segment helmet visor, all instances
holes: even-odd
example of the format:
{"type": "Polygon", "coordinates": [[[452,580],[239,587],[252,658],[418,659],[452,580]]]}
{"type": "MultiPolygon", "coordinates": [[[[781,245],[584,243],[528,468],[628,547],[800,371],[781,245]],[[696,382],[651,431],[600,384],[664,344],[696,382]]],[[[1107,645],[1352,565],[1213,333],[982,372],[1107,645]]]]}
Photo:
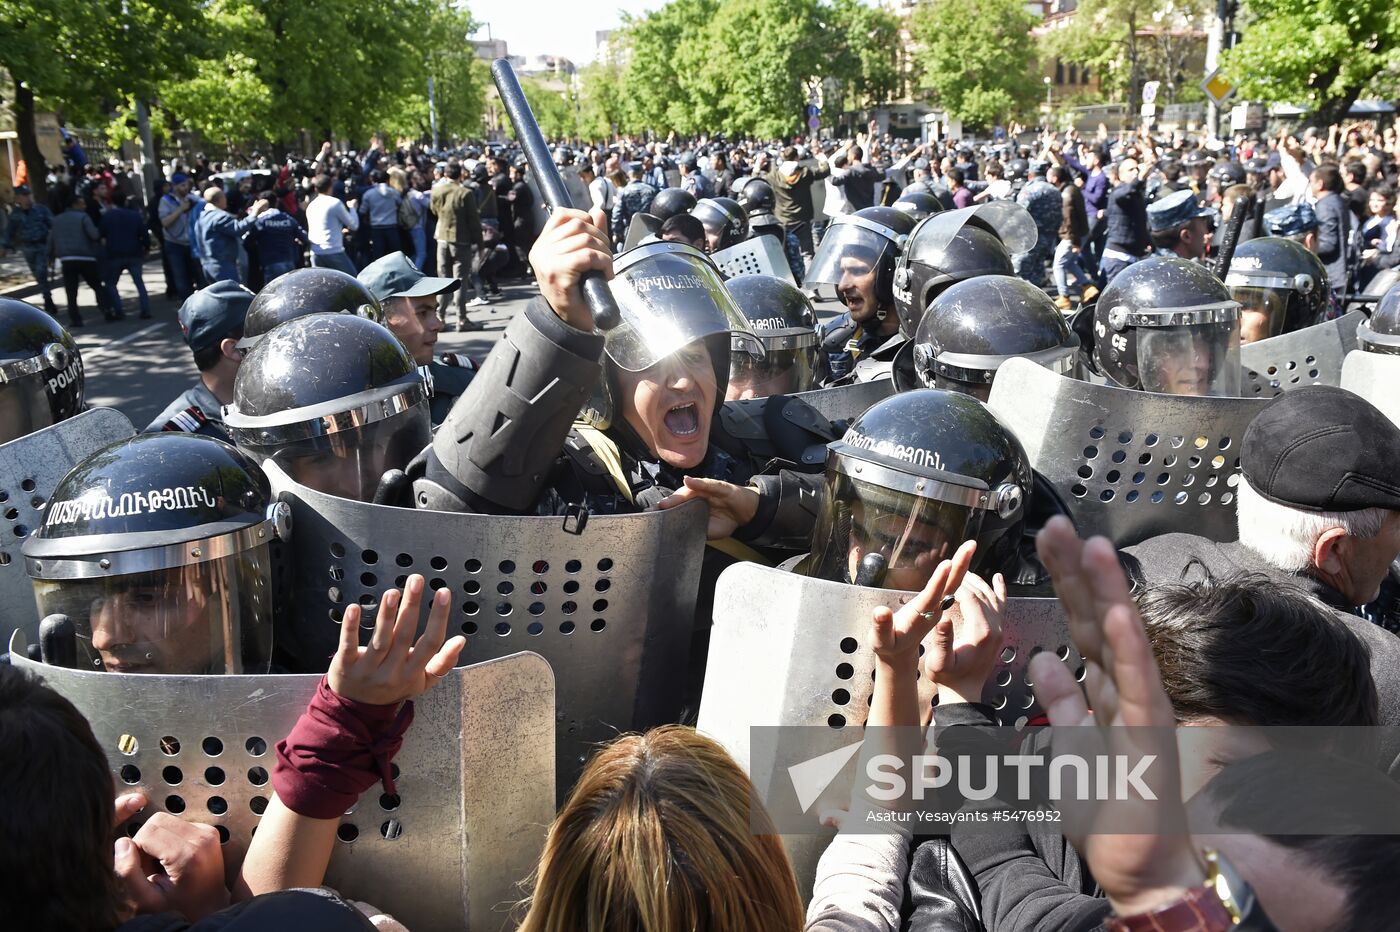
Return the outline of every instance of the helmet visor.
{"type": "Polygon", "coordinates": [[[1012,201],[994,200],[981,205],[934,214],[924,219],[910,236],[910,259],[918,259],[928,255],[941,255],[951,244],[961,230],[969,224],[991,229],[1011,253],[1025,253],[1036,245],[1039,236],[1034,220],[1026,208],[1012,201]]]}
{"type": "Polygon", "coordinates": [[[1253,285],[1230,285],[1231,298],[1240,303],[1241,333],[1241,343],[1246,344],[1269,338],[1281,334],[1286,318],[1286,311],[1292,290],[1282,288],[1253,285]]]}
{"type": "Polygon", "coordinates": [[[771,350],[761,357],[738,351],[731,352],[731,365],[726,400],[761,398],[773,395],[788,394],[810,390],[815,385],[815,345],[796,348],[771,350]]]}
{"type": "Polygon", "coordinates": [[[0,443],[5,443],[52,425],[54,421],[53,407],[50,403],[46,389],[46,373],[40,372],[26,375],[13,381],[0,382],[0,443]]]}
{"type": "Polygon", "coordinates": [[[298,483],[328,494],[365,502],[372,500],[381,478],[387,470],[404,468],[431,440],[429,402],[421,400],[405,410],[386,418],[341,431],[265,447],[247,446],[248,451],[258,456],[271,458],[298,483]]]}
{"type": "Polygon", "coordinates": [[[806,274],[803,287],[809,290],[820,284],[831,284],[840,287],[852,284],[858,285],[867,279],[875,279],[886,259],[891,260],[898,254],[898,248],[894,241],[869,227],[848,221],[833,223],[827,230],[806,274]]]}
{"type": "Polygon", "coordinates": [[[641,372],[689,345],[708,337],[727,334],[735,346],[742,347],[745,352],[763,356],[764,349],[747,320],[734,303],[713,264],[698,250],[672,242],[643,245],[619,258],[610,286],[621,312],[620,322],[605,335],[607,355],[623,370],[641,372]]]}
{"type": "Polygon", "coordinates": [[[814,530],[811,556],[805,565],[808,576],[851,584],[858,580],[873,587],[907,590],[921,589],[941,561],[949,558],[961,543],[978,535],[983,512],[968,506],[893,490],[828,469],[822,505],[814,530]]]}
{"type": "Polygon", "coordinates": [[[1239,397],[1242,378],[1239,320],[1159,328],[1141,327],[1137,331],[1140,379],[1143,390],[1168,394],[1226,397],[1239,397]]]}
{"type": "Polygon", "coordinates": [[[269,673],[273,634],[271,615],[271,576],[268,546],[264,545],[206,562],[148,572],[97,578],[32,580],[40,618],[52,613],[66,614],[76,627],[79,669],[174,675],[269,673]]]}

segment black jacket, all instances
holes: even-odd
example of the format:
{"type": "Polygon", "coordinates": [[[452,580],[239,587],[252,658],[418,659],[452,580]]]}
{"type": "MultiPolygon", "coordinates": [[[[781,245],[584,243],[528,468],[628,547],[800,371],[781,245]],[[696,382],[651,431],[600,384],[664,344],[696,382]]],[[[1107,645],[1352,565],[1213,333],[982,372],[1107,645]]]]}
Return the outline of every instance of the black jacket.
{"type": "Polygon", "coordinates": [[[1107,229],[1106,246],[1135,256],[1141,256],[1150,245],[1146,213],[1146,205],[1143,182],[1139,179],[1114,187],[1109,194],[1105,217],[1107,229]]]}

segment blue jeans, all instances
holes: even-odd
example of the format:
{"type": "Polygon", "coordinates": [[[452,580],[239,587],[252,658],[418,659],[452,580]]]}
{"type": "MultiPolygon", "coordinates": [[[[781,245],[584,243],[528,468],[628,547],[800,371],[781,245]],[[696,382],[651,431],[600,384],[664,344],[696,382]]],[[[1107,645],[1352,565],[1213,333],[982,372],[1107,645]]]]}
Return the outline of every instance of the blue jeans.
{"type": "Polygon", "coordinates": [[[202,265],[207,285],[218,281],[227,280],[237,283],[241,282],[236,261],[209,259],[202,260],[202,265]]]}
{"type": "Polygon", "coordinates": [[[799,287],[802,283],[805,275],[805,267],[797,236],[792,231],[786,231],[784,237],[784,248],[791,271],[799,287]]]}
{"type": "Polygon", "coordinates": [[[1073,244],[1065,240],[1059,240],[1056,246],[1052,268],[1058,295],[1069,298],[1073,284],[1082,287],[1092,283],[1092,279],[1084,268],[1079,253],[1074,252],[1071,248],[1073,244]]]}
{"type": "Polygon", "coordinates": [[[1104,257],[1101,262],[1101,272],[1105,285],[1111,282],[1116,275],[1137,261],[1136,259],[1124,260],[1118,258],[1104,257]]]}
{"type": "Polygon", "coordinates": [[[278,277],[291,271],[295,268],[295,262],[276,262],[274,263],[265,263],[263,267],[263,277],[264,285],[278,277]]]}
{"type": "Polygon", "coordinates": [[[311,258],[311,265],[315,267],[336,269],[353,276],[358,275],[354,263],[346,252],[342,251],[322,254],[312,253],[311,258]]]}
{"type": "Polygon", "coordinates": [[[104,279],[117,314],[124,314],[124,308],[117,288],[117,284],[123,272],[129,273],[137,289],[141,317],[150,317],[150,304],[143,276],[143,257],[142,256],[107,258],[104,263],[104,279]]]}
{"type": "Polygon", "coordinates": [[[167,239],[164,246],[169,256],[174,289],[178,300],[183,301],[192,294],[199,279],[199,267],[191,252],[188,244],[177,243],[167,239]]]}
{"type": "Polygon", "coordinates": [[[422,271],[428,268],[429,255],[426,232],[423,226],[419,225],[410,230],[410,237],[412,242],[414,263],[422,271]]]}

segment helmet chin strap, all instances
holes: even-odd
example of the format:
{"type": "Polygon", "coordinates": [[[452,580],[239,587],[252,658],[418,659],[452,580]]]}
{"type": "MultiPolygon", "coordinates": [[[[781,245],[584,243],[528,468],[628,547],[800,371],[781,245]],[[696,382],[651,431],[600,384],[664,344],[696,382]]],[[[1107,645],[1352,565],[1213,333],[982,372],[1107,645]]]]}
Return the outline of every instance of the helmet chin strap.
{"type": "Polygon", "coordinates": [[[875,316],[876,320],[883,323],[886,319],[888,315],[887,309],[883,307],[878,307],[875,316]]]}

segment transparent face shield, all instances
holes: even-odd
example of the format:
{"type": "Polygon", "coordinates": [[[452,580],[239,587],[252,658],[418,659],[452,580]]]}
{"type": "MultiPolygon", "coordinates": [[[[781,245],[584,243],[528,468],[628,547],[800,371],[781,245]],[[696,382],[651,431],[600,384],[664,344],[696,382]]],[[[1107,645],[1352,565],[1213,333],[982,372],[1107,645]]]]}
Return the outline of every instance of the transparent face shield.
{"type": "Polygon", "coordinates": [[[1225,397],[1239,397],[1243,370],[1240,361],[1240,326],[1237,320],[1192,324],[1161,328],[1139,327],[1136,334],[1139,375],[1143,390],[1168,394],[1225,397]]]}
{"type": "Polygon", "coordinates": [[[245,445],[246,450],[257,456],[271,458],[298,483],[338,497],[367,502],[372,500],[383,474],[389,469],[403,469],[431,441],[430,408],[425,398],[389,417],[328,434],[289,441],[273,446],[245,445]]]}
{"type": "Polygon", "coordinates": [[[0,381],[0,444],[22,437],[53,424],[53,412],[45,388],[45,376],[41,373],[33,373],[11,381],[0,381]]]}
{"type": "Polygon", "coordinates": [[[849,584],[859,583],[875,587],[906,590],[921,589],[941,561],[949,558],[961,543],[976,536],[980,528],[982,511],[963,505],[885,488],[828,468],[824,498],[813,533],[811,554],[805,565],[808,576],[849,584]]]}
{"type": "Polygon", "coordinates": [[[127,673],[181,675],[270,673],[273,633],[271,614],[271,576],[268,546],[262,545],[239,553],[201,563],[135,574],[90,578],[32,580],[40,618],[56,612],[67,615],[76,628],[79,668],[127,673]]]}
{"type": "Polygon", "coordinates": [[[884,228],[863,219],[847,217],[843,222],[833,222],[824,235],[816,254],[809,265],[803,284],[804,290],[810,290],[820,284],[836,285],[839,290],[852,284],[853,279],[874,278],[884,260],[897,255],[899,247],[886,233],[881,232],[884,228]]]}
{"type": "Polygon", "coordinates": [[[692,343],[724,333],[745,352],[762,357],[765,348],[735,304],[713,264],[699,250],[677,243],[654,243],[638,247],[618,258],[610,287],[622,312],[619,324],[605,334],[607,355],[619,368],[632,372],[644,371],[692,343]]]}
{"type": "Polygon", "coordinates": [[[756,356],[746,351],[740,346],[731,346],[730,371],[726,400],[761,398],[776,395],[807,391],[815,386],[816,339],[810,333],[800,346],[792,339],[764,340],[768,346],[764,356],[756,356]]]}
{"type": "Polygon", "coordinates": [[[1240,303],[1240,341],[1242,345],[1269,338],[1281,334],[1284,326],[1289,299],[1292,293],[1290,289],[1256,285],[1230,284],[1231,297],[1240,303]]]}

